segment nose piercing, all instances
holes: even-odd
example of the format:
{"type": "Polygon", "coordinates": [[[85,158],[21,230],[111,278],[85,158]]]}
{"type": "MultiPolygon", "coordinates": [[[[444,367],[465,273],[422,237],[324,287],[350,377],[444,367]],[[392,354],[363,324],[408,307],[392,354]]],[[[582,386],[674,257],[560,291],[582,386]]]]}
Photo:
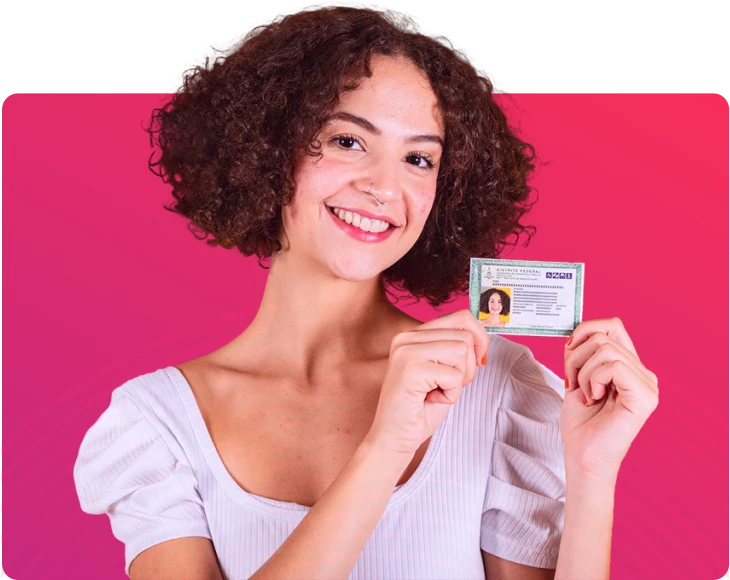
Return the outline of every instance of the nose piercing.
{"type": "Polygon", "coordinates": [[[377,205],[380,207],[384,206],[388,203],[386,202],[381,202],[375,195],[371,193],[371,190],[373,183],[371,182],[368,188],[367,193],[372,196],[375,200],[377,205]]]}

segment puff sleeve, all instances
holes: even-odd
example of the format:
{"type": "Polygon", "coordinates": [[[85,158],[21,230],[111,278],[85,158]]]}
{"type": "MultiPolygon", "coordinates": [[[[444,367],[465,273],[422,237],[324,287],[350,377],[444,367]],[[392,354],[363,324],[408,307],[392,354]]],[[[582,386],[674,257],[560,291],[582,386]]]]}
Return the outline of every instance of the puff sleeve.
{"type": "Polygon", "coordinates": [[[125,545],[125,570],[127,574],[134,558],[145,549],[167,540],[190,536],[211,538],[201,499],[197,491],[195,476],[186,462],[175,456],[153,425],[143,415],[132,399],[121,391],[121,387],[113,392],[110,405],[84,436],[74,468],[74,479],[82,510],[90,514],[107,514],[110,519],[113,535],[125,545]]]}
{"type": "Polygon", "coordinates": [[[506,560],[541,568],[556,568],[557,560],[564,519],[565,495],[565,469],[560,424],[562,397],[559,390],[564,388],[563,381],[535,360],[529,349],[512,364],[506,379],[497,414],[490,473],[485,494],[481,523],[481,549],[506,560]]]}

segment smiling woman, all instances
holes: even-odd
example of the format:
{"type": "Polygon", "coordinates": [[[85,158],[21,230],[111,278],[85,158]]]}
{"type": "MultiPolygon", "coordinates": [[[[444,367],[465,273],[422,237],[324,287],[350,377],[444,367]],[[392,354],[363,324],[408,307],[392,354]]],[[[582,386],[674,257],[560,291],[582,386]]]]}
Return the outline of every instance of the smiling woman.
{"type": "MultiPolygon", "coordinates": [[[[319,179],[313,160],[320,158],[325,167],[346,168],[351,190],[374,193],[367,202],[359,199],[353,208],[394,217],[399,207],[394,201],[387,212],[375,200],[387,202],[396,179],[406,178],[411,199],[415,185],[438,200],[434,211],[428,212],[433,201],[423,198],[416,209],[424,214],[423,235],[414,237],[412,247],[383,272],[382,283],[438,305],[467,288],[470,256],[497,256],[504,246],[532,228],[519,222],[531,205],[528,180],[533,158],[532,148],[511,132],[504,114],[494,100],[491,82],[451,47],[416,32],[412,21],[396,13],[336,7],[297,13],[251,31],[229,55],[188,72],[181,90],[153,116],[149,132],[160,153],[151,160],[151,167],[171,185],[175,202],[168,209],[189,218],[192,231],[210,244],[239,249],[244,255],[257,255],[264,263],[282,248],[281,224],[298,182],[296,173],[319,179]],[[374,69],[382,67],[383,81],[373,82],[374,69]],[[393,163],[404,166],[396,176],[393,163]]],[[[411,235],[415,229],[405,223],[401,233],[411,235]]]]}
{"type": "Polygon", "coordinates": [[[507,324],[499,316],[509,316],[510,310],[510,296],[505,290],[496,288],[491,288],[481,293],[479,309],[481,322],[486,326],[503,327],[507,324]]]}
{"type": "Polygon", "coordinates": [[[114,535],[124,543],[127,570],[132,579],[403,578],[553,578],[607,578],[614,475],[626,449],[655,403],[656,377],[642,366],[618,318],[581,323],[565,353],[567,396],[561,397],[563,381],[535,360],[528,348],[488,333],[467,310],[422,323],[397,309],[386,294],[396,288],[436,305],[467,288],[470,256],[495,257],[508,238],[528,229],[519,222],[528,207],[532,150],[509,130],[504,115],[494,102],[491,83],[452,48],[411,30],[411,22],[394,14],[337,6],[298,13],[252,31],[230,55],[189,72],[180,91],[153,115],[150,133],[159,153],[149,164],[171,187],[175,201],[168,209],[188,218],[195,235],[270,263],[266,287],[255,320],[229,343],[198,358],[136,377],[114,390],[111,403],[83,439],[73,472],[82,510],[110,515],[114,535]]]}
{"type": "Polygon", "coordinates": [[[296,253],[296,260],[309,262],[313,268],[320,268],[323,275],[353,281],[374,279],[408,253],[420,236],[434,201],[444,133],[438,101],[430,87],[428,78],[409,60],[401,57],[376,56],[370,62],[371,76],[362,80],[358,88],[343,95],[316,138],[319,155],[306,157],[296,168],[294,175],[296,187],[292,202],[282,207],[282,219],[286,250],[293,246],[308,249],[306,254],[296,253]]]}

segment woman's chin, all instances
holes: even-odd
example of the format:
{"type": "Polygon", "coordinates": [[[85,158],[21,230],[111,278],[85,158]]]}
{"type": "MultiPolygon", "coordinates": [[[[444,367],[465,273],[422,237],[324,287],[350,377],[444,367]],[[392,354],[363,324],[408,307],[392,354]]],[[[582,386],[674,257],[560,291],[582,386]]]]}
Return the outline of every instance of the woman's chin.
{"type": "Polygon", "coordinates": [[[351,260],[339,261],[331,265],[331,269],[333,273],[337,278],[353,282],[363,282],[371,280],[379,275],[386,269],[383,264],[379,264],[372,261],[362,260],[351,260]]]}
{"type": "Polygon", "coordinates": [[[375,278],[382,272],[378,270],[348,270],[346,271],[336,271],[335,274],[337,278],[351,282],[366,282],[375,278]]]}

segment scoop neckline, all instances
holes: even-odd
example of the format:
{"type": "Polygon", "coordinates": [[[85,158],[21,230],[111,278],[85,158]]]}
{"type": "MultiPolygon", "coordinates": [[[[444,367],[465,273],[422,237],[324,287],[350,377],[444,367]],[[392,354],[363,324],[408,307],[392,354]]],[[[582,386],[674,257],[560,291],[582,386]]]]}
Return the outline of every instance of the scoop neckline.
{"type": "MultiPolygon", "coordinates": [[[[163,369],[171,379],[183,403],[195,437],[203,453],[207,464],[220,486],[237,502],[248,507],[286,520],[298,522],[308,513],[311,507],[296,503],[269,498],[248,492],[235,481],[225,466],[211,437],[189,382],[181,371],[176,366],[169,366],[163,369]]],[[[395,488],[386,506],[386,510],[403,502],[423,483],[432,469],[441,448],[446,431],[450,425],[453,414],[450,410],[446,418],[434,432],[424,455],[416,470],[405,483],[395,488]]]]}

